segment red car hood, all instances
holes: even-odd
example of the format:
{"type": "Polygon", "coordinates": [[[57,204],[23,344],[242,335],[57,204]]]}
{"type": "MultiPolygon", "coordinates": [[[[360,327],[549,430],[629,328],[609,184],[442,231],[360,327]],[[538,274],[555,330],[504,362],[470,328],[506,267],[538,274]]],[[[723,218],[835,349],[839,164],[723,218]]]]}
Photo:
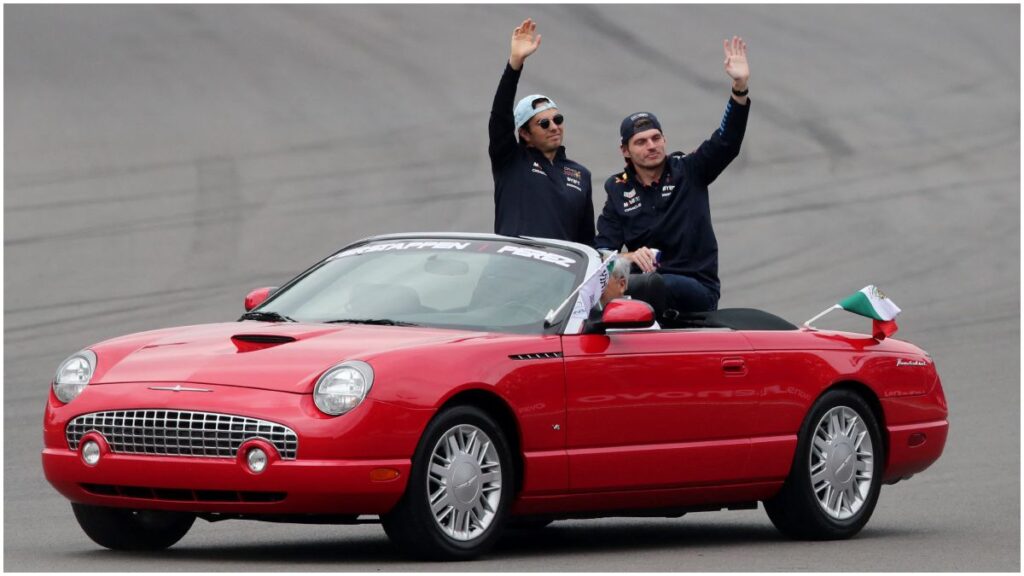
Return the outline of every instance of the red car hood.
{"type": "Polygon", "coordinates": [[[410,327],[337,324],[268,323],[248,321],[194,326],[161,331],[143,345],[124,350],[113,341],[93,347],[98,357],[98,367],[91,384],[105,384],[137,382],[205,383],[303,393],[310,393],[315,380],[324,370],[341,361],[353,359],[368,360],[377,354],[404,348],[442,344],[482,336],[483,333],[410,327]]]}

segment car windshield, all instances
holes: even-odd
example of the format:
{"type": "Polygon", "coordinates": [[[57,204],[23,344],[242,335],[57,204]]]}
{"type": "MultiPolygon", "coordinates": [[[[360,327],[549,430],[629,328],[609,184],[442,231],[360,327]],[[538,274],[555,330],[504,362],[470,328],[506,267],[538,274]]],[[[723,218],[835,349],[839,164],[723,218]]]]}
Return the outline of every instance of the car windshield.
{"type": "Polygon", "coordinates": [[[305,322],[348,322],[423,326],[522,333],[543,332],[545,315],[560,304],[581,281],[587,262],[583,255],[561,248],[477,239],[454,240],[393,240],[372,242],[342,251],[323,262],[277,294],[257,311],[305,322]]]}

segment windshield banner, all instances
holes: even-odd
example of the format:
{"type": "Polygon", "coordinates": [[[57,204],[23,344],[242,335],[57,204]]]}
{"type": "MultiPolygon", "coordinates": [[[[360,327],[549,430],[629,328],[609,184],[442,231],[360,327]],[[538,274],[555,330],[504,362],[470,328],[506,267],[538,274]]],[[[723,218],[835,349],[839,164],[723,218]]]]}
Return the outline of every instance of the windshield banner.
{"type": "Polygon", "coordinates": [[[331,260],[350,256],[382,252],[432,250],[484,253],[494,253],[499,255],[530,259],[568,269],[578,262],[577,260],[561,254],[537,248],[513,244],[500,244],[489,242],[455,241],[443,240],[423,240],[421,241],[404,241],[369,244],[348,250],[331,257],[331,260]]]}

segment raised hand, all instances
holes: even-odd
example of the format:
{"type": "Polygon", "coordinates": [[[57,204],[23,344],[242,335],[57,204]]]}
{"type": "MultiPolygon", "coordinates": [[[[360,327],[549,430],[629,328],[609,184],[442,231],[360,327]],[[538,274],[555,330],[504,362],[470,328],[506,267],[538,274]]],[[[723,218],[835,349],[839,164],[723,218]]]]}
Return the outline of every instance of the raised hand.
{"type": "Polygon", "coordinates": [[[747,59],[747,47],[745,42],[741,38],[734,36],[731,40],[725,39],[723,43],[725,58],[724,64],[726,73],[733,79],[733,87],[741,91],[745,89],[750,75],[749,67],[747,59]]]}
{"type": "Polygon", "coordinates": [[[541,35],[535,33],[537,24],[528,18],[521,25],[514,29],[511,40],[511,52],[509,61],[513,69],[517,70],[521,69],[522,65],[526,58],[535,52],[538,48],[541,42],[541,35]]]}

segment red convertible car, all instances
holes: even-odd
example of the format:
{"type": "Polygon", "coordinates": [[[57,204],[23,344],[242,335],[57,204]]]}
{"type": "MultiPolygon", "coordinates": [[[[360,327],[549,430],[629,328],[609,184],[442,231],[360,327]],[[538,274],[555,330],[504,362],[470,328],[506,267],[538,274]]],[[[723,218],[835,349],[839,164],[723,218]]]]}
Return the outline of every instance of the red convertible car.
{"type": "Polygon", "coordinates": [[[475,234],[405,234],[374,237],[354,243],[318,263],[278,289],[255,289],[246,299],[246,313],[239,321],[156,330],[108,340],[75,353],[59,365],[45,410],[42,462],[47,480],[68,499],[84,533],[103,547],[131,550],[162,549],[182,539],[197,518],[330,523],[380,522],[392,541],[419,558],[465,559],[484,553],[507,527],[540,527],[554,519],[611,516],[677,516],[693,511],[764,506],[772,522],[788,537],[835,540],[857,534],[872,514],[881,486],[909,478],[939,458],[948,432],[946,400],[930,355],[902,341],[801,327],[756,309],[728,309],[655,324],[651,307],[641,300],[616,299],[586,319],[572,313],[578,288],[604,266],[597,251],[566,242],[475,234]]]}

